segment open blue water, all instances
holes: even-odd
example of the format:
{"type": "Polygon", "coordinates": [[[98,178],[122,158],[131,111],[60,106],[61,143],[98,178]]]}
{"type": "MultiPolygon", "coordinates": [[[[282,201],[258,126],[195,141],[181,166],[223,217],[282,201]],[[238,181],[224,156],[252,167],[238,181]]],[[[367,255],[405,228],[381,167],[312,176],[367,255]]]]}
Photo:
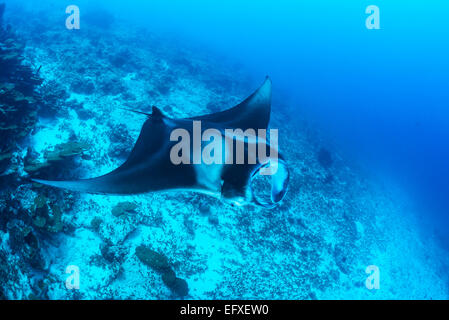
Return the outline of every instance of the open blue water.
{"type": "MultiPolygon", "coordinates": [[[[49,161],[48,153],[65,142],[82,141],[89,145],[89,152],[75,152],[43,173],[58,173],[62,178],[91,177],[109,172],[124,161],[143,124],[142,119],[121,109],[130,108],[148,112],[153,103],[175,119],[228,108],[246,97],[269,75],[273,82],[272,128],[279,129],[281,149],[291,167],[292,177],[289,192],[281,207],[272,211],[230,207],[209,198],[192,194],[121,197],[65,193],[38,189],[20,184],[12,190],[3,183],[1,243],[9,266],[20,260],[27,265],[13,281],[21,284],[15,289],[2,282],[2,298],[21,299],[33,296],[51,299],[82,298],[164,299],[179,298],[179,292],[165,285],[158,274],[136,259],[136,248],[143,244],[168,257],[172,269],[187,282],[190,294],[181,297],[197,299],[232,298],[302,299],[327,298],[386,299],[447,298],[447,252],[449,245],[449,26],[447,22],[448,1],[430,1],[290,1],[182,0],[36,1],[7,0],[3,25],[10,24],[17,37],[24,40],[24,63],[44,81],[35,88],[45,102],[29,103],[38,116],[23,140],[14,140],[18,132],[1,131],[10,146],[1,151],[12,159],[1,177],[27,178],[26,159],[32,148],[35,162],[49,161]],[[62,209],[61,227],[43,223],[36,208],[43,194],[52,213],[56,205],[62,209]],[[78,265],[86,281],[77,292],[64,288],[65,266],[78,265]],[[382,275],[381,289],[372,291],[365,287],[366,266],[378,264],[382,275]],[[81,30],[66,30],[66,6],[77,5],[80,9],[81,30]],[[380,11],[380,29],[366,29],[367,6],[376,5],[380,11]],[[120,220],[110,212],[123,201],[137,205],[120,220]],[[333,158],[330,169],[317,163],[318,150],[325,148],[333,158]],[[25,244],[43,256],[38,263],[24,253],[25,244]],[[22,235],[28,226],[37,241],[22,235]],[[15,243],[11,240],[18,229],[23,239],[15,243]],[[26,241],[39,242],[34,247],[26,241]],[[99,226],[93,227],[95,216],[99,226]]],[[[2,83],[12,83],[14,78],[2,78],[2,83]]],[[[2,119],[2,128],[14,121],[2,119]]]]}
{"type": "Polygon", "coordinates": [[[397,1],[355,1],[256,1],[177,1],[128,2],[108,1],[107,5],[111,11],[117,10],[123,18],[132,20],[159,34],[166,34],[189,41],[199,50],[210,51],[230,58],[250,70],[252,78],[260,78],[269,73],[275,80],[275,88],[289,96],[291,104],[311,118],[334,143],[374,174],[392,177],[411,193],[443,233],[447,231],[449,211],[449,149],[448,145],[449,129],[448,105],[449,97],[449,47],[448,43],[449,31],[445,18],[449,5],[444,1],[421,2],[397,1]],[[368,30],[365,25],[367,7],[373,4],[380,8],[380,30],[368,30]]]}

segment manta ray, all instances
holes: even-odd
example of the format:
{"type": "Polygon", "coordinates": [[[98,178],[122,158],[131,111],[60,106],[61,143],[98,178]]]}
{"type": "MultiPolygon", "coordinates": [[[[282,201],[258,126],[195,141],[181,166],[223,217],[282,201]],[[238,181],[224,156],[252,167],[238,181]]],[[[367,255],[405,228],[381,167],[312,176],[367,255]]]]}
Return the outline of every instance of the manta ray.
{"type": "MultiPolygon", "coordinates": [[[[202,134],[211,128],[225,139],[229,138],[228,129],[238,129],[242,131],[267,129],[270,121],[272,88],[272,81],[267,77],[263,84],[251,95],[241,103],[224,111],[190,118],[174,119],[165,114],[158,107],[152,107],[152,114],[135,111],[147,117],[139,136],[127,160],[115,170],[100,177],[71,181],[53,181],[38,179],[31,179],[40,184],[73,191],[98,194],[130,195],[166,191],[193,191],[212,195],[234,205],[245,205],[249,204],[272,208],[279,204],[286,194],[289,180],[289,172],[286,161],[266,139],[237,135],[229,139],[243,141],[244,149],[248,154],[247,159],[252,158],[258,160],[254,162],[236,163],[230,160],[228,155],[221,156],[228,157],[226,161],[209,163],[190,161],[204,152],[204,143],[197,144],[193,143],[192,154],[184,158],[184,162],[175,164],[173,160],[173,149],[179,141],[173,141],[172,133],[178,129],[195,136],[194,125],[200,123],[202,134]],[[252,183],[254,178],[261,174],[262,170],[269,166],[276,161],[276,170],[271,175],[271,194],[268,201],[257,196],[252,183]],[[257,142],[257,148],[264,147],[271,151],[269,157],[261,157],[252,146],[257,142]]],[[[236,147],[224,145],[223,153],[235,156],[236,147]]]]}

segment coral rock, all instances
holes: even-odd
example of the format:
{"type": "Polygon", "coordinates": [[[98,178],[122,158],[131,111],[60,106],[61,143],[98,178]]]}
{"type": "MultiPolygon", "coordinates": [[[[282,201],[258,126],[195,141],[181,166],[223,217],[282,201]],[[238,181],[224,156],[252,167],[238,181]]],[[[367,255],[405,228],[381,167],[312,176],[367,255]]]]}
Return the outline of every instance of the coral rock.
{"type": "Polygon", "coordinates": [[[168,260],[168,258],[164,255],[152,250],[145,246],[142,245],[136,248],[136,254],[140,261],[154,270],[160,273],[165,273],[171,270],[168,260]]]}

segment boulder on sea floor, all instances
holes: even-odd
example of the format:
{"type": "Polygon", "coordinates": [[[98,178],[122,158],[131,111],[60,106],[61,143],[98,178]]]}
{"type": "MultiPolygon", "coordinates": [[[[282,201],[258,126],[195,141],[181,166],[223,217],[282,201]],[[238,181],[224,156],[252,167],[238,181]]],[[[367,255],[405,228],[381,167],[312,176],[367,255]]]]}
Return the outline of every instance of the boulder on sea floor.
{"type": "Polygon", "coordinates": [[[167,287],[175,294],[181,297],[188,295],[188,286],[187,282],[183,279],[176,277],[174,271],[170,270],[170,271],[163,274],[162,276],[162,280],[167,287]]]}
{"type": "Polygon", "coordinates": [[[90,225],[93,230],[97,232],[99,231],[101,226],[103,222],[103,221],[104,220],[99,217],[94,217],[91,221],[90,225]]]}
{"type": "Polygon", "coordinates": [[[140,261],[154,270],[160,273],[164,273],[171,270],[168,259],[165,255],[159,253],[145,246],[142,245],[136,248],[136,254],[140,261]]]}
{"type": "Polygon", "coordinates": [[[153,250],[143,245],[136,248],[136,254],[140,261],[162,275],[162,280],[165,285],[172,291],[172,293],[180,297],[184,297],[188,295],[188,286],[187,282],[183,279],[177,277],[170,264],[168,258],[164,255],[153,250]]]}
{"type": "Polygon", "coordinates": [[[317,159],[320,164],[323,168],[327,169],[331,167],[333,163],[333,159],[331,154],[330,151],[324,148],[321,148],[317,154],[317,159]]]}
{"type": "Polygon", "coordinates": [[[126,215],[126,214],[135,213],[138,206],[134,203],[130,202],[119,202],[112,210],[112,215],[116,217],[120,217],[126,215]]]}

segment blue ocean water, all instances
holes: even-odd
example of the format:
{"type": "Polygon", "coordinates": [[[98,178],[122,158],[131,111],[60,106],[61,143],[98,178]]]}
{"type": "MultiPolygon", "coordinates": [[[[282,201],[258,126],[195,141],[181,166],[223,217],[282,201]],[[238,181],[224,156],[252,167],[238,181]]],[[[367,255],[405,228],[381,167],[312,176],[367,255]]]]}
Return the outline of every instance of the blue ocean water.
{"type": "Polygon", "coordinates": [[[12,299],[38,298],[43,299],[214,299],[219,298],[304,299],[448,299],[447,270],[449,191],[449,89],[449,28],[444,18],[449,6],[445,1],[274,1],[163,0],[141,1],[13,1],[6,1],[1,41],[2,129],[2,186],[1,248],[2,274],[0,297],[12,299]],[[175,119],[223,110],[238,103],[258,87],[268,74],[273,82],[272,128],[279,129],[281,151],[290,165],[291,179],[287,196],[279,207],[270,211],[250,207],[234,208],[206,196],[188,193],[120,197],[63,192],[23,183],[29,176],[66,179],[97,176],[109,172],[125,161],[145,120],[122,108],[151,112],[150,105],[156,105],[175,119]],[[80,30],[67,30],[65,24],[69,4],[80,7],[80,30]],[[370,4],[379,7],[380,30],[366,28],[366,9],[370,4]],[[367,266],[377,266],[381,274],[381,289],[366,288],[367,266]],[[65,284],[67,266],[81,274],[80,289],[68,288],[65,284]],[[152,260],[167,261],[161,271],[152,260]]]}
{"type": "Polygon", "coordinates": [[[256,6],[253,2],[231,1],[178,1],[153,1],[130,6],[120,1],[108,1],[108,8],[126,13],[131,19],[156,32],[182,38],[197,46],[197,50],[208,50],[229,57],[249,70],[256,79],[268,74],[275,78],[275,87],[289,96],[292,104],[316,122],[330,138],[349,154],[377,174],[392,176],[411,192],[438,227],[442,226],[440,232],[447,233],[449,203],[448,148],[449,124],[447,114],[449,63],[447,59],[449,48],[446,40],[449,35],[449,28],[445,22],[445,15],[448,5],[445,1],[435,1],[431,3],[400,1],[391,2],[387,1],[358,1],[354,3],[346,1],[258,1],[256,6]],[[381,30],[368,30],[364,22],[368,17],[364,9],[373,4],[381,9],[381,30]]]}
{"type": "Polygon", "coordinates": [[[254,76],[272,75],[276,80],[275,86],[288,94],[297,110],[306,114],[322,128],[323,132],[350,155],[372,170],[373,174],[392,176],[417,199],[445,234],[447,230],[449,206],[448,199],[448,150],[449,125],[447,113],[449,64],[448,60],[449,48],[447,42],[449,30],[444,17],[449,5],[444,1],[435,1],[431,3],[402,1],[353,2],[345,1],[258,1],[257,5],[251,2],[231,1],[179,1],[168,4],[163,1],[153,1],[142,13],[141,19],[161,30],[189,37],[192,41],[230,56],[249,68],[254,76]],[[365,10],[371,4],[377,5],[381,11],[381,30],[368,30],[365,25],[366,15],[365,10]]]}

